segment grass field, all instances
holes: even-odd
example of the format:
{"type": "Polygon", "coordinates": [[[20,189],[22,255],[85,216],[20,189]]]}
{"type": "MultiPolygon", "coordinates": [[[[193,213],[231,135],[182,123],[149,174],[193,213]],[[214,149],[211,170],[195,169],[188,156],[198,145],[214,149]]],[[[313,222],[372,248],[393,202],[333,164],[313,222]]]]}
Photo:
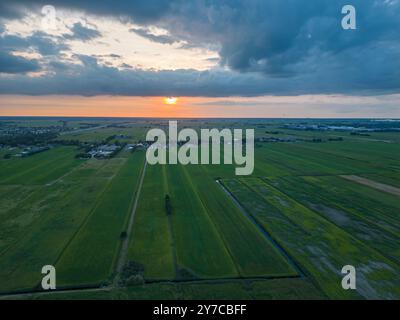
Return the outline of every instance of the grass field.
{"type": "MultiPolygon", "coordinates": [[[[256,126],[256,137],[291,137],[299,140],[285,143],[259,143],[255,150],[255,169],[252,176],[236,177],[233,165],[147,165],[142,186],[139,179],[144,169],[145,151],[124,151],[110,160],[79,160],[74,157],[80,151],[75,147],[56,146],[47,151],[24,158],[2,159],[9,150],[0,148],[0,294],[37,291],[42,278],[41,269],[43,265],[55,265],[57,272],[57,286],[74,290],[48,294],[40,293],[14,297],[38,299],[347,299],[398,299],[400,294],[400,201],[398,196],[340,176],[356,176],[389,186],[400,188],[400,141],[398,133],[372,133],[368,136],[359,136],[341,132],[298,131],[280,127],[278,120],[182,120],[182,126],[242,128],[256,126]],[[131,216],[134,224],[127,242],[127,266],[134,265],[133,280],[115,285],[116,267],[131,216]],[[349,263],[357,269],[357,290],[343,290],[341,286],[341,268],[349,263]],[[139,205],[133,210],[136,197],[139,205]],[[324,141],[314,144],[310,139],[324,141]],[[328,140],[344,137],[341,141],[328,140]]],[[[166,128],[166,122],[161,120],[98,120],[94,121],[72,120],[67,125],[75,128],[76,132],[61,135],[62,139],[74,139],[98,143],[112,135],[123,135],[122,142],[143,140],[148,127],[166,128]]],[[[22,126],[45,125],[46,120],[30,124],[27,119],[22,126]]]]}
{"type": "Polygon", "coordinates": [[[55,180],[71,170],[76,166],[82,162],[74,158],[77,152],[74,148],[66,147],[62,148],[55,148],[47,152],[39,153],[32,157],[22,158],[17,161],[13,159],[6,160],[4,159],[1,160],[0,175],[0,184],[5,185],[41,185],[53,182],[55,180]]]}
{"type": "Polygon", "coordinates": [[[139,175],[143,165],[144,159],[144,152],[130,154],[115,175],[109,182],[82,225],[74,236],[70,241],[69,245],[65,248],[56,263],[60,285],[88,285],[99,284],[109,279],[113,272],[113,268],[119,248],[120,236],[124,229],[128,215],[132,209],[132,204],[138,185],[139,175]]]}
{"type": "Polygon", "coordinates": [[[201,199],[195,190],[191,178],[184,167],[178,166],[163,167],[167,172],[168,189],[167,193],[171,196],[172,213],[170,217],[170,222],[173,232],[174,241],[177,258],[178,269],[182,268],[189,272],[194,278],[210,278],[233,277],[237,276],[237,271],[228,250],[215,225],[201,199]]]}
{"type": "Polygon", "coordinates": [[[92,164],[97,168],[84,178],[80,174],[81,169],[84,173],[88,167],[93,169],[90,164],[85,164],[69,176],[51,186],[41,186],[29,196],[22,201],[14,208],[6,212],[8,219],[2,222],[2,231],[9,235],[9,245],[2,250],[0,258],[5,267],[1,269],[1,291],[32,288],[37,285],[41,275],[38,271],[44,265],[54,263],[63,249],[89,213],[98,197],[107,184],[109,175],[115,170],[116,164],[113,162],[101,164],[92,164]]]}
{"type": "Polygon", "coordinates": [[[142,189],[142,194],[137,211],[130,245],[128,258],[144,266],[144,277],[150,279],[171,279],[175,277],[175,271],[172,235],[165,209],[166,182],[162,166],[149,166],[142,189]]]}
{"type": "Polygon", "coordinates": [[[228,180],[224,182],[231,191],[253,214],[260,222],[288,251],[294,257],[307,273],[311,273],[313,278],[329,297],[336,298],[342,298],[356,294],[355,292],[344,291],[340,284],[340,267],[348,264],[358,266],[360,279],[357,293],[366,298],[392,298],[399,295],[399,267],[394,263],[337,226],[303,205],[288,196],[271,185],[260,179],[251,178],[238,181],[228,180]]]}
{"type": "Polygon", "coordinates": [[[243,213],[208,173],[206,166],[198,165],[200,166],[191,166],[187,169],[191,173],[193,183],[196,191],[203,200],[205,206],[209,212],[226,244],[231,255],[236,265],[239,275],[244,277],[296,275],[296,271],[292,268],[275,247],[243,213]]]}

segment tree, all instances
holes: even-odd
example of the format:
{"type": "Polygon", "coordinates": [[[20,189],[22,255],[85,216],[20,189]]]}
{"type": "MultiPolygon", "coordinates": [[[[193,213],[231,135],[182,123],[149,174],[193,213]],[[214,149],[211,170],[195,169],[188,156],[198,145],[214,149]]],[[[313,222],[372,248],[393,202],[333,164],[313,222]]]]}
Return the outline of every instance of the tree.
{"type": "Polygon", "coordinates": [[[122,240],[127,238],[127,233],[128,232],[125,231],[121,232],[120,237],[121,241],[122,240]]]}
{"type": "Polygon", "coordinates": [[[171,215],[172,213],[172,207],[170,197],[168,194],[165,197],[165,207],[167,215],[171,215]]]}

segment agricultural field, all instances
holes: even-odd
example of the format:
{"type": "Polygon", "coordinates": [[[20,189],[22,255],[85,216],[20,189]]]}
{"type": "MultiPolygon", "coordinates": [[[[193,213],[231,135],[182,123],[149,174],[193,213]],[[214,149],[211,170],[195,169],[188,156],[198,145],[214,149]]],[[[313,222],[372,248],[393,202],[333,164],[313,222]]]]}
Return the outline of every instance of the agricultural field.
{"type": "MultiPolygon", "coordinates": [[[[48,137],[49,150],[22,157],[15,156],[27,146],[16,147],[2,146],[0,152],[0,298],[13,299],[400,299],[400,198],[396,192],[400,189],[400,132],[369,132],[363,135],[337,130],[302,130],[306,120],[252,119],[181,119],[178,126],[199,130],[203,128],[255,128],[255,169],[251,176],[235,176],[235,165],[146,165],[145,148],[130,149],[125,145],[143,142],[150,127],[167,129],[168,121],[161,119],[55,119],[25,120],[5,119],[2,126],[30,128],[49,127],[57,131],[57,137],[48,137]],[[120,151],[108,158],[83,158],[78,156],[87,146],[103,144],[106,139],[108,144],[123,143],[120,151]],[[54,265],[57,271],[57,291],[42,292],[40,285],[43,265],[54,265]],[[343,290],[341,267],[352,264],[357,270],[357,290],[343,290]]],[[[335,120],[307,120],[310,125],[338,125],[335,120]]],[[[377,124],[359,120],[363,126],[375,128],[377,124]]],[[[359,125],[355,120],[345,120],[342,125],[359,125]]]]}

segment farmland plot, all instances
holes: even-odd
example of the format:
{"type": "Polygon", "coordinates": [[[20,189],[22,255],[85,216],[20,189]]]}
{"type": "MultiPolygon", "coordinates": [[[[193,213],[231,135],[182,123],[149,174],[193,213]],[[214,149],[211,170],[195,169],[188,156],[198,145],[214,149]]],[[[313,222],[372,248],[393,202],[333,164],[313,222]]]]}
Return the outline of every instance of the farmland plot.
{"type": "Polygon", "coordinates": [[[15,158],[7,160],[0,160],[0,184],[7,185],[41,185],[52,182],[78,165],[82,163],[82,160],[75,159],[76,149],[71,147],[59,147],[24,158],[15,158]]]}
{"type": "Polygon", "coordinates": [[[318,213],[369,246],[387,257],[399,262],[400,260],[400,238],[394,225],[385,222],[385,216],[392,212],[394,219],[396,212],[399,212],[399,205],[394,196],[385,194],[379,195],[378,191],[361,186],[336,177],[294,177],[281,179],[272,180],[271,183],[294,199],[318,213]],[[361,193],[353,194],[351,189],[360,188],[367,191],[361,193]]]}
{"type": "Polygon", "coordinates": [[[56,265],[60,285],[81,285],[98,284],[105,281],[110,278],[118,251],[120,242],[120,236],[123,231],[126,220],[132,209],[132,204],[138,184],[140,174],[144,161],[144,152],[137,152],[127,157],[128,158],[104,190],[101,197],[93,208],[84,224],[79,230],[61,256],[56,265]]]}
{"type": "Polygon", "coordinates": [[[297,273],[275,247],[236,205],[207,172],[207,166],[188,166],[188,171],[191,175],[194,187],[202,200],[205,207],[209,213],[226,245],[234,261],[241,277],[282,276],[292,276],[297,274],[297,273]]]}
{"type": "Polygon", "coordinates": [[[166,279],[175,279],[174,250],[171,231],[169,227],[168,218],[165,209],[165,197],[167,190],[167,184],[165,176],[163,173],[163,166],[148,166],[145,177],[137,210],[135,217],[133,230],[129,247],[128,259],[143,266],[145,279],[151,279],[155,280],[166,279]]]}
{"type": "Polygon", "coordinates": [[[280,243],[284,246],[294,259],[298,261],[307,274],[311,276],[327,295],[333,298],[357,297],[357,295],[369,298],[381,298],[398,297],[400,293],[399,286],[400,280],[398,266],[376,251],[370,248],[338,227],[307,208],[265,182],[255,178],[241,179],[241,185],[227,181],[223,181],[236,197],[273,236],[280,243]],[[347,263],[358,267],[360,280],[357,293],[345,291],[341,288],[341,278],[340,269],[347,263]],[[253,196],[248,192],[246,188],[253,191],[253,196]]]}
{"type": "Polygon", "coordinates": [[[172,209],[171,218],[178,261],[179,265],[189,271],[195,277],[206,278],[237,277],[237,272],[232,260],[227,249],[207,211],[193,187],[193,183],[185,168],[180,165],[178,166],[168,166],[167,170],[168,174],[168,187],[171,198],[172,209]]]}
{"type": "Polygon", "coordinates": [[[8,244],[0,254],[0,260],[2,267],[0,271],[0,291],[32,289],[38,285],[42,277],[41,268],[46,265],[55,263],[63,250],[90,212],[104,189],[120,164],[119,158],[106,161],[89,160],[63,179],[51,186],[43,186],[38,188],[22,201],[5,213],[6,219],[1,221],[0,230],[2,235],[6,237],[8,244]]]}

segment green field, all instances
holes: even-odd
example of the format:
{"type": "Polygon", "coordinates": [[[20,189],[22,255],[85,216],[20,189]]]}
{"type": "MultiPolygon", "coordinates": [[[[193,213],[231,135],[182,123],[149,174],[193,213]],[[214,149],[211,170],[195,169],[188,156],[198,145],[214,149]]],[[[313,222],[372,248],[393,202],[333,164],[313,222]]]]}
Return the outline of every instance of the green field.
{"type": "Polygon", "coordinates": [[[120,235],[126,225],[127,218],[131,211],[134,197],[138,187],[139,176],[144,160],[144,153],[130,154],[109,182],[82,225],[70,241],[69,245],[63,251],[56,263],[56,267],[59,274],[59,283],[62,285],[91,285],[106,282],[113,272],[113,266],[115,262],[119,247],[120,235]]]}
{"type": "MultiPolygon", "coordinates": [[[[400,188],[400,133],[372,133],[367,136],[350,135],[344,132],[298,131],[282,127],[283,120],[185,120],[180,121],[180,126],[198,129],[207,127],[256,128],[256,137],[292,138],[294,142],[258,143],[255,150],[255,169],[252,176],[235,177],[234,165],[145,165],[145,150],[122,151],[112,158],[81,160],[74,157],[81,152],[77,147],[56,145],[49,150],[24,158],[12,157],[4,160],[4,155],[10,152],[7,148],[0,149],[0,293],[5,298],[52,299],[386,299],[400,299],[400,201],[397,195],[346,179],[342,175],[358,176],[396,188],[400,188]],[[40,293],[41,267],[48,264],[56,266],[58,293],[40,293]],[[355,265],[357,272],[357,290],[343,290],[341,286],[341,268],[346,265],[355,265]],[[122,271],[118,269],[118,262],[123,263],[122,271]]],[[[144,139],[146,131],[152,127],[166,128],[166,121],[157,119],[86,120],[76,119],[65,124],[72,129],[57,138],[98,144],[112,135],[127,136],[118,140],[129,143],[144,139]]],[[[13,123],[26,127],[60,125],[56,120],[21,121],[13,123]]]]}
{"type": "Polygon", "coordinates": [[[383,256],[341,228],[327,220],[322,216],[311,210],[260,179],[250,178],[239,181],[235,180],[223,181],[231,191],[260,222],[287,250],[291,256],[296,257],[298,262],[307,272],[311,272],[312,277],[328,296],[335,298],[344,298],[355,293],[342,290],[340,283],[340,267],[348,264],[356,266],[361,270],[358,277],[362,278],[358,285],[358,293],[367,298],[393,298],[399,294],[399,266],[383,256]]]}

